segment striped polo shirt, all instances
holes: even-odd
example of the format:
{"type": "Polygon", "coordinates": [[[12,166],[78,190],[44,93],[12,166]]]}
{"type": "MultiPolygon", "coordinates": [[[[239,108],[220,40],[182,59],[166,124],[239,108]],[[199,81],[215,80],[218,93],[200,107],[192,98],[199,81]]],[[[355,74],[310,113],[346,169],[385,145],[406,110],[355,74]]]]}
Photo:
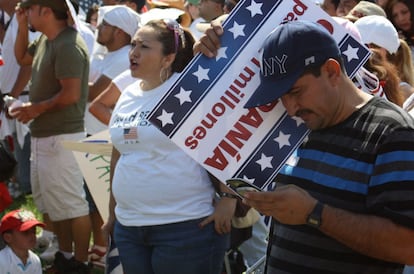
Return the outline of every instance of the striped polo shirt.
{"type": "MultiPolygon", "coordinates": [[[[331,206],[362,214],[382,216],[402,225],[414,227],[414,121],[408,113],[382,98],[374,97],[364,106],[341,123],[325,129],[312,131],[306,140],[296,152],[297,161],[292,161],[292,165],[285,164],[276,179],[277,185],[294,184],[306,190],[318,200],[331,206]]],[[[356,252],[314,228],[305,225],[295,226],[286,225],[275,222],[270,255],[268,259],[268,273],[316,273],[320,274],[337,273],[399,273],[404,266],[375,259],[356,252]]]]}

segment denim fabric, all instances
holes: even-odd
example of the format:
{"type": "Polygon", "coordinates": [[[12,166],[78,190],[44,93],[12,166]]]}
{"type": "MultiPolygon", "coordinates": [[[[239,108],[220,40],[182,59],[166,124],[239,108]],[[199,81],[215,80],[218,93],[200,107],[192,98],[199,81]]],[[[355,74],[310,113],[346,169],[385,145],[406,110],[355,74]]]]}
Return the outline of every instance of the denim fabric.
{"type": "Polygon", "coordinates": [[[89,208],[89,212],[91,213],[96,212],[98,211],[96,203],[95,203],[91,193],[90,192],[89,188],[87,184],[84,179],[84,185],[85,197],[88,203],[89,208]]]}
{"type": "Polygon", "coordinates": [[[18,142],[16,133],[13,134],[14,146],[14,152],[17,162],[18,162],[16,178],[19,185],[20,190],[25,194],[29,194],[33,191],[31,189],[30,176],[30,169],[31,139],[30,132],[25,136],[23,148],[21,148],[18,142]]]}
{"type": "Polygon", "coordinates": [[[201,229],[198,226],[203,219],[198,219],[184,222],[162,225],[139,227],[128,227],[116,222],[114,230],[114,238],[119,251],[121,261],[125,274],[134,274],[138,273],[143,274],[170,274],[174,273],[187,274],[216,274],[221,273],[225,252],[229,247],[229,234],[225,235],[220,235],[215,232],[213,222],[201,229]]]}

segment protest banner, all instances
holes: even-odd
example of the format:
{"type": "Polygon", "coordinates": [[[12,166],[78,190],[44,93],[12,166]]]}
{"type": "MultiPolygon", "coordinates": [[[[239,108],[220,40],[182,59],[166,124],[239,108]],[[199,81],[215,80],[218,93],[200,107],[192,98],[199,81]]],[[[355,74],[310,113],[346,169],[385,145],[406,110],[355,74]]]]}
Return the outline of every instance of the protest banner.
{"type": "MultiPolygon", "coordinates": [[[[221,39],[221,47],[216,58],[210,59],[201,55],[195,58],[156,106],[149,114],[148,120],[188,154],[222,182],[232,177],[243,178],[264,189],[271,183],[280,168],[308,134],[308,130],[301,119],[289,116],[279,100],[265,106],[249,109],[242,108],[260,83],[260,48],[265,38],[273,29],[284,21],[303,20],[318,22],[330,32],[340,47],[348,75],[352,77],[369,57],[369,50],[311,1],[305,0],[280,0],[276,1],[258,0],[246,0],[239,3],[223,24],[224,34],[221,39]]],[[[283,66],[283,60],[274,65],[283,66]]]]}
{"type": "Polygon", "coordinates": [[[108,129],[97,134],[76,142],[77,141],[63,141],[62,144],[66,149],[72,150],[76,159],[96,205],[103,220],[107,220],[108,216],[109,202],[109,191],[110,183],[109,185],[110,164],[112,145],[110,141],[108,129]]]}
{"type": "Polygon", "coordinates": [[[62,145],[67,149],[77,151],[85,152],[94,154],[107,156],[111,156],[112,150],[112,145],[110,141],[109,130],[105,130],[79,141],[72,141],[68,140],[62,141],[62,145]]]}
{"type": "Polygon", "coordinates": [[[104,221],[108,219],[109,201],[109,190],[110,184],[109,180],[110,168],[110,156],[99,155],[88,153],[73,151],[75,157],[78,163],[93,199],[101,216],[104,221]]]}

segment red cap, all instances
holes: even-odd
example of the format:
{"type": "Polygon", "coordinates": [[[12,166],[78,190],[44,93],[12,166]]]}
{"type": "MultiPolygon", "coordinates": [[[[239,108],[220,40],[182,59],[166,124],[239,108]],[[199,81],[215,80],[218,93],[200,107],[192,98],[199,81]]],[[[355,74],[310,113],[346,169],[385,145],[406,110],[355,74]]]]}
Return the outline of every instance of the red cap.
{"type": "Polygon", "coordinates": [[[9,212],[1,219],[0,228],[0,232],[1,234],[9,230],[15,230],[23,232],[28,230],[35,226],[45,227],[45,224],[37,220],[32,212],[26,210],[20,209],[9,212]]]}

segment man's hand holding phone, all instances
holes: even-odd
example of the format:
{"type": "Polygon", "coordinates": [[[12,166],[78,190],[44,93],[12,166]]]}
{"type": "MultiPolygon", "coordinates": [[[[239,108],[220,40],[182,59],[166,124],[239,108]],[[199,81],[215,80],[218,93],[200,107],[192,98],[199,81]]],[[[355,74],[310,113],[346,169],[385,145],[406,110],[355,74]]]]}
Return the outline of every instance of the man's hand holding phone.
{"type": "Polygon", "coordinates": [[[243,199],[246,192],[260,192],[263,190],[258,187],[254,185],[248,181],[242,178],[233,178],[226,180],[226,184],[233,190],[243,199]]]}

